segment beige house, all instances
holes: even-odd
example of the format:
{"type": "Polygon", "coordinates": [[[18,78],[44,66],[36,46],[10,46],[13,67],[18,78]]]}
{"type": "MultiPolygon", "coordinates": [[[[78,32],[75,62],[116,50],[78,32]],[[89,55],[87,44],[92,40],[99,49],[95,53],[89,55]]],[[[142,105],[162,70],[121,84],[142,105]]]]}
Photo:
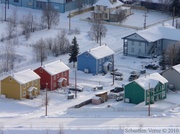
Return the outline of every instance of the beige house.
{"type": "Polygon", "coordinates": [[[118,0],[100,0],[92,6],[94,6],[94,12],[93,10],[92,15],[95,19],[96,18],[106,21],[119,21],[117,20],[118,16],[118,13],[123,12],[124,12],[126,17],[131,14],[131,9],[128,7],[124,7],[122,2],[121,2],[118,0]]]}
{"type": "Polygon", "coordinates": [[[1,94],[5,95],[7,98],[11,98],[20,100],[24,98],[29,98],[31,99],[39,95],[40,91],[40,76],[36,74],[33,70],[29,69],[28,70],[20,71],[22,72],[15,73],[1,80],[1,94]]]}
{"type": "Polygon", "coordinates": [[[161,75],[168,80],[168,84],[169,88],[171,88],[176,90],[180,90],[180,81],[179,83],[180,79],[180,64],[173,66],[170,68],[162,72],[161,75]]]}

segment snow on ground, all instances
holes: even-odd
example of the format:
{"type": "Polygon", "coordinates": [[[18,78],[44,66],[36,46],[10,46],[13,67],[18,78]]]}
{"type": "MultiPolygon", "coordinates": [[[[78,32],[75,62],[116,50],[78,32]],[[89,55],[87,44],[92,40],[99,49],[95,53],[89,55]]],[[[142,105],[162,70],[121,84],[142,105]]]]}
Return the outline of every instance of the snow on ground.
{"type": "MultiPolygon", "coordinates": [[[[147,111],[148,107],[143,104],[135,105],[122,102],[124,101],[116,102],[113,98],[100,105],[96,105],[90,104],[78,109],[67,109],[86,100],[92,98],[93,95],[100,91],[93,91],[92,88],[96,85],[103,85],[103,90],[109,90],[116,86],[121,86],[127,82],[131,71],[141,71],[147,63],[153,63],[158,64],[158,58],[152,59],[140,59],[135,57],[123,56],[122,52],[123,44],[121,37],[137,31],[135,29],[131,29],[127,27],[122,27],[108,24],[106,26],[108,30],[107,37],[102,39],[102,44],[107,44],[111,49],[115,51],[115,67],[119,71],[123,73],[123,81],[116,81],[112,87],[112,76],[109,74],[104,75],[100,74],[98,75],[86,74],[80,71],[77,71],[77,80],[78,84],[84,86],[84,92],[78,92],[78,97],[75,99],[67,100],[67,89],[62,90],[62,89],[51,92],[48,92],[48,118],[59,118],[94,117],[102,118],[107,117],[111,118],[122,117],[126,118],[140,117],[140,118],[147,117],[147,111]]],[[[5,98],[1,95],[0,100],[0,119],[20,119],[25,122],[29,119],[36,118],[44,118],[44,114],[45,108],[44,104],[45,98],[45,92],[41,90],[41,94],[36,98],[32,100],[27,99],[23,100],[14,100],[5,98]]],[[[23,35],[17,38],[19,43],[16,48],[16,52],[24,57],[23,62],[18,63],[16,71],[28,68],[32,68],[41,64],[33,62],[34,58],[33,56],[31,44],[37,41],[38,39],[43,38],[55,37],[60,30],[64,29],[69,30],[69,23],[67,17],[68,13],[60,14],[60,23],[58,28],[53,28],[50,30],[44,30],[33,33],[28,41],[25,40],[23,35]]],[[[92,41],[87,36],[87,32],[89,31],[90,27],[89,23],[83,20],[90,16],[90,13],[85,13],[71,18],[71,29],[79,28],[82,34],[78,35],[68,35],[70,42],[74,36],[76,36],[80,49],[80,53],[100,45],[92,41]]],[[[158,102],[152,105],[151,117],[178,117],[180,112],[179,104],[180,104],[179,98],[180,94],[171,92],[168,95],[167,99],[158,102]]],[[[138,27],[136,28],[143,27],[145,11],[137,10],[132,10],[134,14],[128,17],[128,19],[122,24],[138,27]]],[[[147,14],[147,26],[156,23],[164,24],[160,22],[166,20],[171,17],[160,12],[150,11],[147,14]]],[[[114,130],[106,128],[105,130],[81,130],[81,128],[77,128],[74,130],[66,130],[66,134],[87,133],[85,134],[108,133],[118,134],[123,133],[122,130],[114,130]]],[[[72,64],[68,64],[68,55],[63,55],[56,58],[52,57],[48,57],[48,62],[55,60],[60,59],[70,67],[70,83],[74,84],[75,79],[74,70],[72,64]]],[[[18,7],[17,9],[19,18],[24,15],[29,13],[33,14],[35,18],[39,19],[41,12],[37,10],[22,8],[18,7]]],[[[36,134],[47,133],[49,132],[48,127],[43,130],[37,130],[28,131],[24,130],[23,133],[32,133],[36,134]]],[[[5,134],[20,134],[19,130],[14,128],[14,131],[11,127],[5,131],[5,134]]],[[[0,37],[6,32],[6,23],[0,23],[0,37]]],[[[11,6],[7,13],[8,17],[13,11],[13,6],[11,6]]],[[[3,17],[3,8],[0,9],[0,17],[3,17]]],[[[155,71],[153,70],[147,70],[146,76],[147,75],[155,71]]],[[[57,131],[50,130],[52,134],[58,133],[57,131]]],[[[145,77],[145,74],[140,76],[141,77],[145,77]]],[[[2,8],[4,4],[0,4],[2,8]]],[[[1,41],[0,45],[4,45],[1,41]]],[[[171,24],[171,21],[167,22],[171,24]]]]}

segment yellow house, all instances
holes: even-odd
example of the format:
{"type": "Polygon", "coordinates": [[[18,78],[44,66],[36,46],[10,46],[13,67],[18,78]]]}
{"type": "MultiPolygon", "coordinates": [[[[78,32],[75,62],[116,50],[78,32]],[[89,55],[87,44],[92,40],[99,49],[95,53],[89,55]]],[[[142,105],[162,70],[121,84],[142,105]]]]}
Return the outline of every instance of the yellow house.
{"type": "Polygon", "coordinates": [[[29,98],[31,99],[39,95],[40,91],[40,76],[36,74],[33,70],[29,69],[28,70],[20,71],[22,72],[15,73],[1,80],[1,94],[3,94],[8,98],[18,99],[19,100],[25,98],[29,98]]]}

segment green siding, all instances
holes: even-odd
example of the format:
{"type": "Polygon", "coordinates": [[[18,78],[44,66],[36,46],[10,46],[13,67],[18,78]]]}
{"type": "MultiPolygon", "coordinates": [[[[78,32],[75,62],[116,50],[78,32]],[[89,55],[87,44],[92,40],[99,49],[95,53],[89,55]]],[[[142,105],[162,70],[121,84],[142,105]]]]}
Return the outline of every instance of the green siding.
{"type": "Polygon", "coordinates": [[[130,83],[125,86],[125,98],[128,98],[130,103],[138,104],[144,101],[144,89],[138,85],[138,84],[133,81],[133,82],[130,83]]]}

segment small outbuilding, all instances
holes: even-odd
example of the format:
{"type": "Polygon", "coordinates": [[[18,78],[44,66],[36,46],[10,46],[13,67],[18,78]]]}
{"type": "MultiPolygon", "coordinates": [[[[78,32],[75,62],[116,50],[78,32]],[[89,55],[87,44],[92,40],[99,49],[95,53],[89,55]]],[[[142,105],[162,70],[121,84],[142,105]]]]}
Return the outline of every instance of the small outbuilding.
{"type": "Polygon", "coordinates": [[[93,96],[92,99],[92,104],[96,104],[97,105],[102,103],[102,101],[101,97],[95,96],[93,96]]]}
{"type": "Polygon", "coordinates": [[[100,97],[103,103],[104,102],[108,100],[108,91],[102,91],[104,92],[99,92],[95,94],[96,97],[100,97]]]}

